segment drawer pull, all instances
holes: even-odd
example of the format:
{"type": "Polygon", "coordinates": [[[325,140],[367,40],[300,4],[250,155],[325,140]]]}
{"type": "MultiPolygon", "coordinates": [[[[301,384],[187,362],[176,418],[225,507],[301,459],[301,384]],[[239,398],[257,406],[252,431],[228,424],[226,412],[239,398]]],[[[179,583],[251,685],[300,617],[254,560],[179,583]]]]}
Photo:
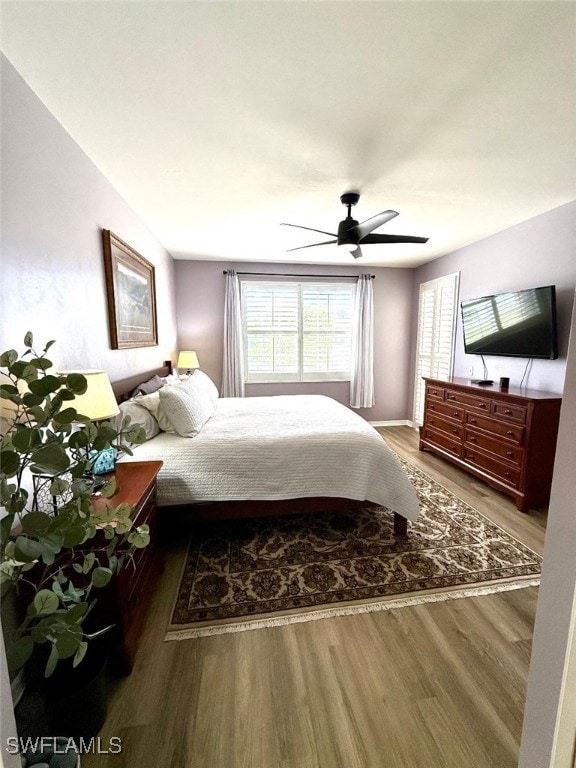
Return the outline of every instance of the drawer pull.
{"type": "Polygon", "coordinates": [[[455,395],[448,395],[448,399],[453,400],[455,400],[455,395]]]}
{"type": "Polygon", "coordinates": [[[476,424],[477,422],[477,420],[473,418],[471,418],[470,421],[471,424],[476,424]]]}
{"type": "Polygon", "coordinates": [[[514,434],[511,430],[508,430],[506,433],[506,435],[511,436],[514,434]]]}
{"type": "Polygon", "coordinates": [[[453,414],[456,418],[457,417],[459,416],[459,412],[458,411],[454,411],[453,414]]]}
{"type": "Polygon", "coordinates": [[[476,438],[472,436],[469,437],[469,442],[470,442],[474,443],[476,440],[476,438]]]}
{"type": "Polygon", "coordinates": [[[507,471],[505,471],[504,474],[505,477],[510,477],[510,473],[507,471]]]}
{"type": "Polygon", "coordinates": [[[432,404],[430,404],[429,408],[431,409],[429,410],[434,410],[435,406],[432,404]]]}
{"type": "Polygon", "coordinates": [[[512,411],[508,409],[507,409],[504,411],[505,415],[512,415],[512,411]]]}
{"type": "Polygon", "coordinates": [[[481,408],[486,408],[486,404],[484,403],[480,403],[479,406],[481,408]]]}
{"type": "Polygon", "coordinates": [[[506,451],[506,456],[510,456],[509,457],[513,456],[513,455],[512,451],[506,451]]]}
{"type": "Polygon", "coordinates": [[[456,428],[452,430],[452,433],[457,435],[458,434],[458,430],[456,428]]]}

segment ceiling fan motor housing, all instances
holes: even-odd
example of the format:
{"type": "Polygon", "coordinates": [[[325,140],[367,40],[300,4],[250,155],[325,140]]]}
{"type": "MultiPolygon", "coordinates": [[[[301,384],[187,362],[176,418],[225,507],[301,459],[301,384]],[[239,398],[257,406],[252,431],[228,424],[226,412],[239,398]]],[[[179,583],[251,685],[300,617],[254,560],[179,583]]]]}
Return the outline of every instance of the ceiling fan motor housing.
{"type": "Polygon", "coordinates": [[[358,225],[359,222],[350,217],[348,217],[339,223],[337,237],[338,245],[351,244],[358,245],[359,239],[359,235],[358,231],[353,229],[358,225]]]}

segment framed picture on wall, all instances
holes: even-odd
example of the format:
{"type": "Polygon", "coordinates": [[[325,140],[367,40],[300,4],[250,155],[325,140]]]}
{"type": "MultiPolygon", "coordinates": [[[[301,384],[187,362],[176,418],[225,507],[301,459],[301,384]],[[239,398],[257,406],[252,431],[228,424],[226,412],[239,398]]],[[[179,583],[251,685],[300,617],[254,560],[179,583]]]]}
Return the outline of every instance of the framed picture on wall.
{"type": "Polygon", "coordinates": [[[158,345],[154,266],[118,237],[108,230],[102,230],[111,349],[120,349],[158,345]]]}

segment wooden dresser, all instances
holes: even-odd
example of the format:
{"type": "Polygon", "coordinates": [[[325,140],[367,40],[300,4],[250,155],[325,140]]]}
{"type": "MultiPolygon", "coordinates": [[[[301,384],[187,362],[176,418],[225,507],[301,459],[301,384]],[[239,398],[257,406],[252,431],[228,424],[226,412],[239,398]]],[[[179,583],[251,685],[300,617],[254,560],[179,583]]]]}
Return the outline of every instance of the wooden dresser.
{"type": "Polygon", "coordinates": [[[525,512],[530,508],[544,505],[549,501],[561,402],[559,394],[514,388],[500,390],[497,384],[490,386],[478,386],[463,378],[453,378],[446,381],[426,377],[424,424],[420,429],[420,450],[429,450],[455,464],[500,491],[513,497],[519,510],[525,512]]]}

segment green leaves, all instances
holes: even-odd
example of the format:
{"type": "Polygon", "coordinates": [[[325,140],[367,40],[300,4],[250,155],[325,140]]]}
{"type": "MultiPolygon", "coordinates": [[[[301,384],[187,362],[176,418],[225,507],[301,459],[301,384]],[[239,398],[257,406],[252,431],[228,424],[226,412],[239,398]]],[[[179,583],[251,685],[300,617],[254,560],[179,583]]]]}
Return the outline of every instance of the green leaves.
{"type": "Polygon", "coordinates": [[[29,383],[29,388],[32,393],[40,396],[45,397],[58,391],[62,385],[60,378],[52,375],[46,375],[38,379],[29,383]]]}
{"type": "Polygon", "coordinates": [[[50,515],[39,512],[30,512],[23,517],[21,525],[24,532],[31,535],[41,535],[47,531],[50,525],[52,519],[50,515]]]}
{"type": "Polygon", "coordinates": [[[34,647],[34,642],[31,636],[26,635],[19,638],[6,648],[6,657],[9,671],[16,671],[22,667],[28,661],[32,654],[34,647]]]}
{"type": "Polygon", "coordinates": [[[109,568],[101,567],[96,567],[92,573],[92,584],[97,587],[101,588],[105,586],[109,583],[112,576],[112,572],[109,568]]]}
{"type": "Polygon", "coordinates": [[[16,452],[9,450],[2,450],[0,453],[0,473],[6,477],[12,477],[17,474],[20,468],[20,461],[16,452]]]}
{"type": "Polygon", "coordinates": [[[70,467],[70,460],[68,456],[64,445],[57,443],[49,443],[43,445],[33,452],[31,458],[32,464],[30,468],[33,473],[42,474],[53,476],[64,472],[70,467]]]}
{"type": "Polygon", "coordinates": [[[32,428],[21,426],[16,426],[15,430],[12,436],[12,445],[19,453],[27,453],[41,446],[42,444],[42,435],[40,430],[36,428],[32,428]]]}
{"type": "Polygon", "coordinates": [[[149,525],[140,525],[133,531],[128,534],[128,542],[138,549],[146,547],[150,541],[149,525]]]}
{"type": "Polygon", "coordinates": [[[54,374],[52,362],[45,356],[55,341],[48,341],[41,353],[35,352],[33,334],[29,331],[24,338],[25,351],[21,354],[11,348],[0,355],[0,365],[3,369],[0,397],[7,405],[6,432],[0,439],[0,504],[6,512],[0,523],[0,583],[26,581],[28,586],[36,590],[26,612],[24,621],[6,642],[10,669],[17,669],[27,663],[36,644],[41,644],[47,649],[45,674],[51,676],[60,658],[72,658],[74,667],[82,662],[88,647],[88,641],[110,629],[105,627],[86,634],[83,625],[93,603],[92,590],[105,588],[123,564],[134,562],[133,552],[149,543],[149,531],[145,525],[132,530],[131,507],[127,504],[114,505],[105,502],[118,492],[114,478],[103,488],[99,505],[95,509],[92,489],[85,476],[90,464],[88,455],[105,448],[129,450],[125,443],[136,444],[145,441],[145,431],[125,419],[119,431],[109,422],[94,424],[80,415],[75,407],[76,396],[87,391],[87,378],[80,373],[54,374]],[[31,471],[34,483],[46,475],[50,501],[45,508],[38,508],[40,493],[27,493],[31,471]]]}
{"type": "Polygon", "coordinates": [[[81,374],[77,373],[71,373],[66,376],[65,380],[65,384],[66,388],[76,395],[80,395],[85,393],[87,389],[87,382],[86,377],[81,374]]]}
{"type": "Polygon", "coordinates": [[[59,606],[59,601],[57,596],[51,590],[43,589],[38,592],[33,600],[33,604],[36,614],[40,616],[47,615],[55,612],[59,606]]]}
{"type": "Polygon", "coordinates": [[[15,544],[14,554],[16,559],[21,562],[33,562],[39,559],[42,554],[42,547],[39,542],[33,539],[22,535],[17,537],[15,544]]]}
{"type": "Polygon", "coordinates": [[[13,364],[18,360],[18,352],[15,350],[8,350],[0,355],[0,367],[10,369],[13,364]]]}

